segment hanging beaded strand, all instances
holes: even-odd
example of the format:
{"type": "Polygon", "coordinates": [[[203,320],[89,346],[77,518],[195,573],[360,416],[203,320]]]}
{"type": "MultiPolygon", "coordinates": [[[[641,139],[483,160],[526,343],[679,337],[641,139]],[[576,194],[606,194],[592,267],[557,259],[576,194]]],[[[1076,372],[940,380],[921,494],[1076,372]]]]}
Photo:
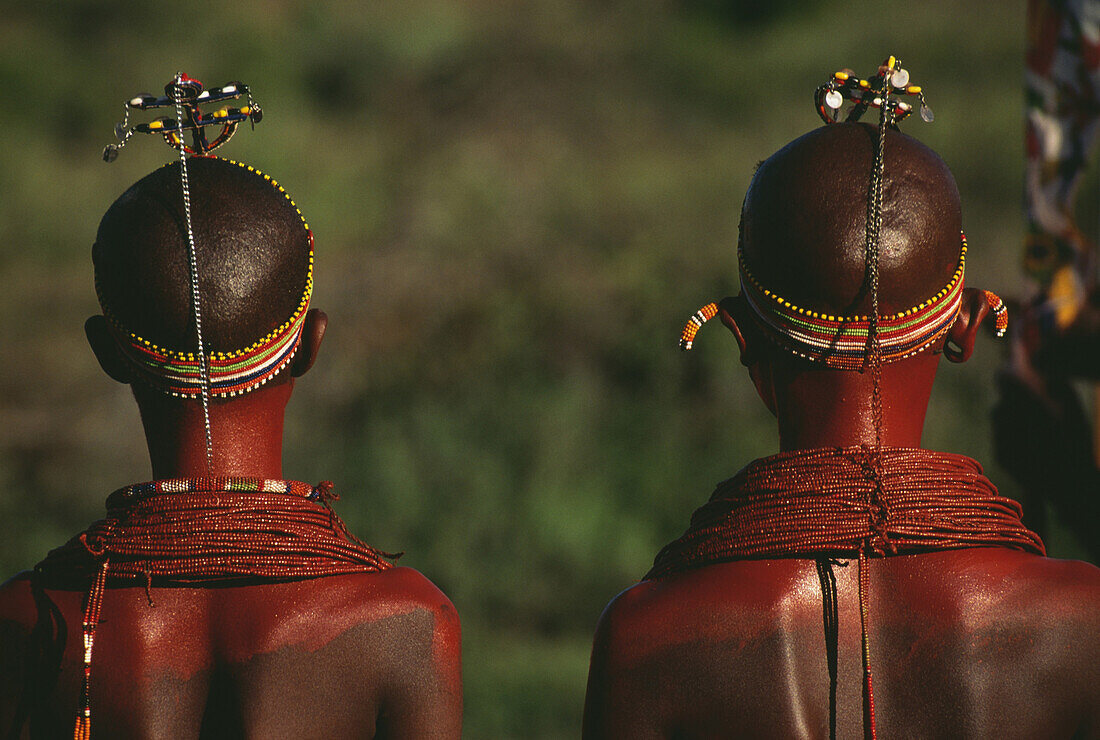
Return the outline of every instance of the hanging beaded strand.
{"type": "MultiPolygon", "coordinates": [[[[874,446],[866,473],[871,485],[866,494],[867,511],[873,531],[884,531],[890,513],[886,510],[882,474],[882,439],[881,348],[878,335],[879,307],[879,235],[882,223],[882,208],[886,134],[889,127],[893,125],[895,108],[890,97],[890,78],[902,69],[892,54],[879,69],[878,82],[879,119],[878,134],[870,175],[865,233],[865,255],[871,304],[867,359],[872,381],[871,411],[874,430],[874,446]]],[[[859,603],[861,622],[862,659],[864,674],[864,735],[872,740],[877,740],[869,633],[869,605],[870,577],[867,550],[873,545],[868,537],[860,548],[858,561],[859,603]]]]}
{"type": "MultiPolygon", "coordinates": [[[[213,462],[212,432],[209,413],[210,383],[209,368],[202,334],[201,303],[197,256],[192,225],[191,207],[187,163],[187,155],[181,136],[178,148],[186,230],[187,234],[192,303],[200,371],[200,394],[203,416],[207,473],[213,474],[213,462]]],[[[189,87],[185,86],[183,73],[177,73],[174,84],[171,88],[171,96],[175,103],[178,126],[181,132],[184,126],[183,102],[196,96],[187,94],[189,87]]]]}
{"type": "MultiPolygon", "coordinates": [[[[92,586],[87,595],[82,623],[83,651],[83,672],[81,694],[81,706],[76,721],[73,734],[74,740],[90,740],[91,730],[90,685],[93,649],[96,629],[99,623],[108,569],[108,561],[104,558],[97,571],[92,586]]],[[[86,537],[81,536],[80,542],[95,557],[97,552],[88,545],[86,537]]],[[[99,550],[98,556],[102,556],[103,552],[99,550]]]]}

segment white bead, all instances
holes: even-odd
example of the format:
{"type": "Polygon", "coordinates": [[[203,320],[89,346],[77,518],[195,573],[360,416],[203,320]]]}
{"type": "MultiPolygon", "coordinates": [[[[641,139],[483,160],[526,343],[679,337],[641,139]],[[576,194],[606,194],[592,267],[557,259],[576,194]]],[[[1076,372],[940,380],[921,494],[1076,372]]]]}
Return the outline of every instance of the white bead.
{"type": "Polygon", "coordinates": [[[897,70],[892,74],[890,82],[895,88],[902,88],[907,86],[910,80],[910,76],[907,70],[902,68],[897,70]]]}
{"type": "Polygon", "coordinates": [[[831,90],[826,93],[824,100],[827,106],[833,109],[839,109],[843,102],[843,96],[836,90],[831,90]]]}

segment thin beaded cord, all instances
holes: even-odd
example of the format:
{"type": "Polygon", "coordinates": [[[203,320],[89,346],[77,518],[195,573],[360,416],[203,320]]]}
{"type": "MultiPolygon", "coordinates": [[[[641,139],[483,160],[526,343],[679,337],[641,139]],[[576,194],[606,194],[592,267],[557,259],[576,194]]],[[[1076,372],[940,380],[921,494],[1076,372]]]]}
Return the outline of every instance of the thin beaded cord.
{"type": "MultiPolygon", "coordinates": [[[[872,379],[871,413],[874,430],[874,446],[866,473],[874,485],[867,493],[868,514],[872,519],[872,527],[880,530],[888,513],[883,506],[882,459],[881,345],[878,334],[879,308],[879,238],[882,221],[882,207],[886,132],[892,120],[889,102],[889,77],[891,69],[881,76],[881,98],[878,138],[871,169],[866,225],[866,258],[871,304],[868,332],[869,351],[867,357],[872,379]]],[[[865,714],[864,735],[872,740],[877,739],[868,629],[869,570],[865,551],[870,544],[866,542],[860,549],[858,561],[859,600],[864,681],[865,714]]]]}
{"type": "Polygon", "coordinates": [[[830,680],[829,691],[829,740],[836,739],[838,653],[839,620],[838,615],[838,598],[835,574],[832,567],[840,562],[827,556],[820,556],[815,559],[822,595],[823,620],[827,665],[830,680]]]}
{"type": "Polygon", "coordinates": [[[180,134],[180,145],[179,150],[182,189],[188,245],[192,300],[200,367],[200,393],[204,426],[207,473],[212,475],[213,465],[212,434],[209,409],[210,385],[210,376],[202,333],[199,278],[195,243],[192,225],[187,158],[182,136],[184,122],[182,100],[179,87],[182,82],[182,73],[176,73],[176,86],[173,90],[173,95],[180,134]]]}

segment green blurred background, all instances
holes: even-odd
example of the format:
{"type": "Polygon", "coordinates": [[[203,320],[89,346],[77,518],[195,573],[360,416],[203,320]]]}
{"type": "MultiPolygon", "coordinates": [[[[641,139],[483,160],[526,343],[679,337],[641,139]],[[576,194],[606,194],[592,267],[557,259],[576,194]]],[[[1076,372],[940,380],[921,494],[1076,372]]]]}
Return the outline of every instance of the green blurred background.
{"type": "MultiPolygon", "coordinates": [[[[678,330],[700,304],[736,291],[735,244],[739,205],[755,163],[818,123],[810,92],[838,67],[869,74],[889,52],[899,56],[928,94],[937,122],[904,125],[943,155],[958,177],[971,249],[969,283],[1020,296],[1024,3],[680,0],[520,2],[423,0],[355,4],[259,0],[173,4],[68,0],[0,6],[0,308],[8,319],[0,349],[0,575],[25,568],[101,513],[106,492],[150,476],[136,411],[126,389],[102,376],[85,344],[81,322],[96,310],[89,251],[101,213],[126,187],[172,155],[159,140],[137,138],[110,167],[99,160],[127,97],[160,88],[179,69],[215,86],[237,78],[251,85],[267,116],[254,133],[243,131],[223,152],[272,173],[294,195],[317,235],[317,305],[332,319],[322,358],[298,388],[289,410],[285,474],[308,481],[332,478],[343,497],[337,507],[356,533],[428,575],[449,594],[463,617],[468,738],[561,738],[578,736],[591,632],[605,602],[645,573],[658,547],[678,534],[717,481],[778,446],[773,424],[751,390],[726,332],[708,326],[691,356],[676,351],[678,330]]],[[[924,445],[976,456],[1010,496],[1017,491],[992,462],[988,416],[1000,349],[985,340],[970,364],[942,369],[924,445]]],[[[1081,556],[1081,545],[1057,528],[1048,542],[1053,555],[1081,556]]]]}

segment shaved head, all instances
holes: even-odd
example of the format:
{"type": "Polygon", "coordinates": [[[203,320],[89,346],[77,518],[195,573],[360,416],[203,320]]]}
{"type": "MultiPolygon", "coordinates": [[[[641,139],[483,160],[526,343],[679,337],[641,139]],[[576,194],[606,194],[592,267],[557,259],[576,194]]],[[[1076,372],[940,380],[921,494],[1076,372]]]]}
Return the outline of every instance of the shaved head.
{"type": "MultiPolygon", "coordinates": [[[[304,293],[310,258],[309,240],[300,215],[286,196],[261,175],[225,160],[197,156],[188,161],[192,218],[199,272],[204,342],[212,352],[242,349],[274,329],[291,317],[304,293]]],[[[192,305],[187,236],[178,161],[152,172],[128,189],[108,210],[100,224],[92,254],[98,290],[102,305],[125,329],[168,349],[191,351],[196,345],[192,305]]]]}
{"type": "MultiPolygon", "coordinates": [[[[760,165],[750,185],[743,207],[741,237],[747,266],[760,283],[795,304],[820,311],[844,315],[870,313],[871,301],[866,275],[865,240],[869,181],[878,129],[865,124],[845,123],[822,126],[791,142],[760,165]]],[[[961,215],[957,185],[945,163],[930,148],[893,129],[886,136],[882,215],[879,243],[880,261],[879,306],[882,314],[901,311],[930,298],[946,284],[957,267],[960,250],[961,215]]]]}

